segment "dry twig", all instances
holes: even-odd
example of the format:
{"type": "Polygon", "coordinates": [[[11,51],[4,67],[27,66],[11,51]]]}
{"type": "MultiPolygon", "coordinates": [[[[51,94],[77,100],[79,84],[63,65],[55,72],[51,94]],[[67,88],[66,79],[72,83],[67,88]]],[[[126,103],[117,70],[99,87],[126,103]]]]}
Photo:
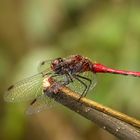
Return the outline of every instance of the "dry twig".
{"type": "Polygon", "coordinates": [[[58,102],[69,108],[74,111],[86,118],[92,121],[101,127],[106,130],[120,139],[125,140],[140,140],[140,131],[137,129],[138,128],[140,128],[140,121],[137,120],[124,114],[117,111],[113,110],[98,103],[94,101],[92,101],[86,98],[81,98],[81,100],[79,102],[78,100],[80,96],[76,93],[65,87],[63,87],[60,89],[62,93],[60,94],[49,93],[48,96],[55,99],[58,102]],[[138,127],[136,128],[135,128],[134,126],[138,127]]]}

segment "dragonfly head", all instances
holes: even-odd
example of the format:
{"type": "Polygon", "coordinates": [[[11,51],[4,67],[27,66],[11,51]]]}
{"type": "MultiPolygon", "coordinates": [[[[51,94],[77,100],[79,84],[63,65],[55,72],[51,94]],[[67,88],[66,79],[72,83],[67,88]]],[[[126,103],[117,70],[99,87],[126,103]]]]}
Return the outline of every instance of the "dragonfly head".
{"type": "Polygon", "coordinates": [[[51,69],[58,74],[60,73],[64,60],[61,58],[57,58],[53,60],[51,64],[51,69]]]}

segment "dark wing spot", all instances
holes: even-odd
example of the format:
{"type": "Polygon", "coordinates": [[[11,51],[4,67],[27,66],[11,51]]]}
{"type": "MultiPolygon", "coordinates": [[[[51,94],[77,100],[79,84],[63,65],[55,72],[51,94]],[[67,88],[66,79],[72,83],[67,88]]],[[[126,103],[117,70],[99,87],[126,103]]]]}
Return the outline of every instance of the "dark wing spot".
{"type": "Polygon", "coordinates": [[[14,88],[14,85],[11,85],[8,89],[8,91],[14,88]]]}
{"type": "Polygon", "coordinates": [[[42,60],[41,65],[44,65],[45,63],[45,61],[43,61],[42,60]]]}

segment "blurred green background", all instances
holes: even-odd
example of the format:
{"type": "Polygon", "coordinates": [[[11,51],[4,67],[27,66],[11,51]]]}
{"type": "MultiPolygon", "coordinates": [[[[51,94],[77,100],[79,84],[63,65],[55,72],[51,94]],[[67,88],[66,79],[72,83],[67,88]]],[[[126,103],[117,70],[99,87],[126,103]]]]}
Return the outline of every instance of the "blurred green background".
{"type": "MultiPolygon", "coordinates": [[[[0,94],[0,140],[28,140],[32,139],[37,140],[94,140],[116,140],[116,138],[110,134],[89,121],[66,108],[61,105],[58,105],[54,108],[32,116],[24,115],[25,105],[19,104],[14,104],[4,103],[3,96],[5,90],[10,84],[29,76],[34,75],[37,71],[38,64],[43,60],[59,57],[66,57],[72,54],[80,54],[88,57],[93,60],[104,64],[114,68],[140,71],[140,5],[139,0],[131,0],[127,1],[123,0],[109,0],[105,1],[89,0],[1,0],[0,3],[0,94]]],[[[132,77],[104,74],[97,74],[98,84],[95,89],[88,94],[88,97],[100,103],[137,118],[140,119],[140,79],[132,77]]]]}

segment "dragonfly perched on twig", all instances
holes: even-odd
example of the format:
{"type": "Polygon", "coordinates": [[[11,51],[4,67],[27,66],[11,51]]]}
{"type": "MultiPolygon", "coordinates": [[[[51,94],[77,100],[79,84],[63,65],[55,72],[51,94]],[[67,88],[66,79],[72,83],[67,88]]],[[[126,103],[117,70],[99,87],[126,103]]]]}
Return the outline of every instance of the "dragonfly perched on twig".
{"type": "Polygon", "coordinates": [[[140,77],[140,72],[127,71],[108,68],[108,67],[99,63],[93,62],[89,59],[80,55],[72,55],[66,58],[57,58],[53,60],[47,60],[42,62],[39,66],[38,71],[39,73],[31,77],[25,79],[9,87],[6,92],[4,96],[5,101],[12,102],[30,101],[30,106],[28,110],[28,114],[30,114],[41,111],[47,107],[53,102],[51,98],[49,98],[46,94],[50,92],[50,91],[54,93],[55,94],[59,93],[59,87],[61,86],[65,86],[78,93],[81,94],[80,98],[86,95],[88,91],[94,88],[97,82],[96,77],[96,73],[109,73],[125,75],[130,75],[140,77]]]}

